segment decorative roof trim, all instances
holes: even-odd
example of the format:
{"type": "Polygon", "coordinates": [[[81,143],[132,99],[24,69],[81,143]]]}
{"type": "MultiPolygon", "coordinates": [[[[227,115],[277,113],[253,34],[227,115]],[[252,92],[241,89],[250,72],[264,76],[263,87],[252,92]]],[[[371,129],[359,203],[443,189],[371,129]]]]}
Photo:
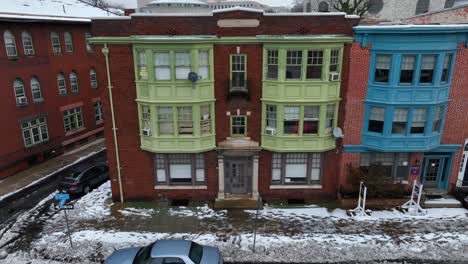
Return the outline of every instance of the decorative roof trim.
{"type": "Polygon", "coordinates": [[[217,9],[212,11],[213,14],[219,13],[223,13],[237,11],[254,12],[259,13],[263,13],[265,12],[261,9],[249,8],[236,6],[234,7],[221,9],[217,9]]]}
{"type": "Polygon", "coordinates": [[[0,19],[2,20],[6,19],[19,20],[34,20],[55,21],[76,22],[86,23],[90,23],[92,19],[88,18],[74,17],[57,16],[35,15],[26,14],[10,13],[0,13],[0,19]]]}

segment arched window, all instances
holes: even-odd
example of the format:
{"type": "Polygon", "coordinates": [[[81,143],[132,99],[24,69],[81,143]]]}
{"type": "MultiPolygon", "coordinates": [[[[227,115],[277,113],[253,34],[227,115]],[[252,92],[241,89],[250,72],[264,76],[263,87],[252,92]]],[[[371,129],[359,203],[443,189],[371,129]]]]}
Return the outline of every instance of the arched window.
{"type": "Polygon", "coordinates": [[[455,0],[446,0],[445,3],[444,8],[452,8],[454,6],[455,0]]]}
{"type": "Polygon", "coordinates": [[[59,73],[57,76],[57,80],[59,92],[60,95],[65,95],[67,94],[67,90],[65,77],[63,73],[59,73]]]}
{"type": "Polygon", "coordinates": [[[42,97],[41,90],[39,81],[36,77],[32,77],[30,81],[31,89],[33,101],[41,101],[42,99],[42,97]]]}
{"type": "Polygon", "coordinates": [[[305,12],[311,12],[312,11],[311,8],[311,4],[312,3],[308,2],[307,1],[306,8],[305,12]]]}
{"type": "Polygon", "coordinates": [[[12,57],[17,56],[16,42],[15,39],[14,35],[9,31],[8,30],[4,32],[4,40],[6,51],[8,57],[12,57]]]}
{"type": "Polygon", "coordinates": [[[21,79],[16,79],[13,84],[14,92],[16,100],[16,104],[18,105],[22,105],[27,104],[27,99],[25,94],[24,83],[21,79]]]}
{"type": "Polygon", "coordinates": [[[55,32],[52,32],[51,35],[51,39],[52,43],[53,53],[57,54],[61,53],[61,49],[60,38],[59,34],[55,32]]]}
{"type": "Polygon", "coordinates": [[[71,90],[74,94],[75,93],[79,92],[78,83],[78,78],[75,72],[73,70],[70,74],[70,78],[71,90]]]}
{"type": "Polygon", "coordinates": [[[73,45],[72,36],[69,32],[65,32],[64,34],[64,38],[65,44],[66,52],[71,53],[73,52],[73,45]]]}
{"type": "Polygon", "coordinates": [[[323,1],[319,3],[319,12],[329,12],[329,4],[327,2],[323,1]]]}
{"type": "Polygon", "coordinates": [[[97,88],[98,85],[96,71],[94,69],[90,69],[90,79],[91,87],[93,88],[97,88]]]}
{"type": "Polygon", "coordinates": [[[430,1],[428,0],[418,0],[416,7],[415,15],[420,14],[427,13],[429,11],[429,7],[430,1]]]}
{"type": "Polygon", "coordinates": [[[26,55],[34,55],[34,52],[33,41],[32,37],[30,33],[26,31],[23,31],[22,34],[22,39],[24,51],[25,56],[26,55]]]}
{"type": "Polygon", "coordinates": [[[383,4],[384,6],[383,0],[370,0],[369,3],[369,7],[368,12],[371,14],[378,14],[383,8],[383,4]]]}

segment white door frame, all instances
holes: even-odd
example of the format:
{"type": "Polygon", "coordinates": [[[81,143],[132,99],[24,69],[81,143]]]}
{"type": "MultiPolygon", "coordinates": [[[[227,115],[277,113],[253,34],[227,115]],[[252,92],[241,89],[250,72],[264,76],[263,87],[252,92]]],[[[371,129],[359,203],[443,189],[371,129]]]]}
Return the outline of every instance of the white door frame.
{"type": "Polygon", "coordinates": [[[458,175],[456,186],[458,187],[462,187],[463,179],[465,172],[468,168],[468,164],[467,166],[468,160],[468,138],[467,140],[466,138],[465,143],[462,147],[463,153],[462,151],[462,156],[461,161],[458,172],[459,172],[458,175]]]}

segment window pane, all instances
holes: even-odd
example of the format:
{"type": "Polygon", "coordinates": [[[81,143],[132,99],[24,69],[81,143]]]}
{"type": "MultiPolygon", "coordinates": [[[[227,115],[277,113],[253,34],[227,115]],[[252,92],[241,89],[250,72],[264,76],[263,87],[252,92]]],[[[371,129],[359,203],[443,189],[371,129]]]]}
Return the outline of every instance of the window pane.
{"type": "Polygon", "coordinates": [[[199,75],[201,79],[210,79],[210,75],[209,73],[210,69],[209,58],[209,52],[207,51],[200,51],[199,54],[199,61],[198,59],[199,67],[199,75]]]}
{"type": "Polygon", "coordinates": [[[268,50],[267,53],[267,79],[271,79],[276,80],[278,77],[278,50],[268,50]]]}
{"type": "Polygon", "coordinates": [[[159,53],[155,53],[154,57],[155,73],[155,78],[158,80],[170,80],[171,78],[170,60],[170,56],[169,52],[157,52],[159,53]]]}
{"type": "Polygon", "coordinates": [[[299,109],[301,108],[294,106],[285,106],[284,109],[284,133],[287,134],[296,134],[298,133],[299,125],[299,109]]]}
{"type": "Polygon", "coordinates": [[[322,75],[323,54],[323,51],[308,51],[306,77],[308,79],[321,79],[322,75]]]}
{"type": "Polygon", "coordinates": [[[370,110],[369,122],[368,127],[368,131],[370,132],[383,133],[385,109],[384,108],[376,107],[371,107],[370,110]]]}
{"type": "Polygon", "coordinates": [[[450,68],[451,63],[452,59],[452,54],[448,54],[445,56],[443,69],[441,79],[442,82],[447,82],[448,80],[450,68]]]}
{"type": "Polygon", "coordinates": [[[411,83],[413,82],[414,70],[415,66],[416,58],[415,56],[403,56],[402,59],[401,69],[400,76],[400,83],[411,83]]]}
{"type": "Polygon", "coordinates": [[[137,72],[139,81],[140,80],[145,80],[148,78],[147,67],[147,61],[146,52],[143,50],[139,50],[138,53],[138,65],[137,72]]]}
{"type": "Polygon", "coordinates": [[[246,55],[231,55],[231,89],[245,89],[246,87],[246,55]]]}
{"type": "Polygon", "coordinates": [[[60,39],[59,35],[55,32],[53,32],[51,33],[51,37],[53,52],[56,53],[61,53],[61,48],[60,39]]]}
{"type": "Polygon", "coordinates": [[[433,81],[434,69],[436,61],[436,56],[434,55],[423,55],[422,60],[421,71],[420,82],[423,83],[432,83],[433,81]]]}
{"type": "Polygon", "coordinates": [[[171,136],[174,132],[173,120],[172,107],[158,107],[158,121],[159,133],[162,134],[171,134],[171,136]]]}
{"type": "Polygon", "coordinates": [[[440,106],[436,106],[434,114],[433,127],[432,131],[435,132],[436,132],[440,131],[441,121],[443,108],[440,106]]]}
{"type": "Polygon", "coordinates": [[[14,35],[8,30],[4,32],[4,40],[7,53],[7,56],[16,56],[17,54],[16,43],[14,35]]]}
{"type": "Polygon", "coordinates": [[[175,61],[176,79],[186,79],[188,78],[188,74],[191,70],[191,56],[190,52],[176,52],[175,55],[175,61]]]}
{"type": "Polygon", "coordinates": [[[413,117],[411,129],[411,133],[414,134],[423,134],[425,130],[426,121],[427,115],[427,109],[426,109],[417,108],[413,110],[412,118],[413,117]]]}
{"type": "Polygon", "coordinates": [[[189,107],[178,107],[178,131],[180,135],[189,135],[193,134],[193,121],[192,112],[192,108],[191,106],[189,107]]]}
{"type": "Polygon", "coordinates": [[[389,79],[389,76],[391,64],[391,56],[389,55],[378,55],[376,56],[375,77],[375,81],[378,82],[382,82],[387,83],[389,79]]]}
{"type": "Polygon", "coordinates": [[[405,134],[406,132],[406,128],[408,113],[408,109],[395,109],[394,112],[392,129],[392,133],[395,134],[405,134]]]}
{"type": "Polygon", "coordinates": [[[73,46],[72,37],[70,33],[69,32],[65,32],[64,35],[64,39],[65,43],[66,51],[70,53],[73,52],[73,46]]]}
{"type": "Polygon", "coordinates": [[[331,132],[331,130],[334,126],[335,112],[335,105],[327,105],[326,120],[326,129],[328,129],[327,133],[328,132],[331,132]]]}
{"type": "Polygon", "coordinates": [[[246,133],[246,117],[244,116],[233,116],[231,119],[231,134],[234,135],[245,135],[246,133]]]}
{"type": "Polygon", "coordinates": [[[318,134],[319,120],[320,107],[318,106],[304,106],[304,116],[303,133],[306,134],[318,134]]]}
{"type": "Polygon", "coordinates": [[[286,156],[285,179],[286,184],[287,183],[291,182],[305,182],[306,180],[307,168],[307,154],[305,153],[287,153],[286,156]]]}
{"type": "Polygon", "coordinates": [[[266,127],[269,128],[276,129],[276,124],[277,116],[276,105],[266,105],[266,127]]]}
{"type": "Polygon", "coordinates": [[[331,50],[330,59],[330,64],[329,71],[332,72],[338,72],[339,58],[339,54],[340,50],[338,49],[333,49],[331,50]]]}
{"type": "Polygon", "coordinates": [[[210,134],[211,132],[211,118],[210,105],[203,105],[201,106],[200,107],[200,119],[201,133],[204,134],[210,134]]]}
{"type": "Polygon", "coordinates": [[[33,55],[34,53],[33,43],[31,35],[29,32],[23,31],[22,34],[23,46],[25,55],[33,55]]]}
{"type": "Polygon", "coordinates": [[[291,51],[287,51],[286,62],[286,79],[301,79],[302,63],[302,51],[298,50],[295,50],[291,51]]]}

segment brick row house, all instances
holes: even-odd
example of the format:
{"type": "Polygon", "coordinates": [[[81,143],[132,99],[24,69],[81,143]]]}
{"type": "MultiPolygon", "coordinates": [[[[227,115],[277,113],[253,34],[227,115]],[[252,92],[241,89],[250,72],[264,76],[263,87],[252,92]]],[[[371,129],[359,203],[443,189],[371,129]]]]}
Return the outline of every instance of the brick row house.
{"type": "MultiPolygon", "coordinates": [[[[449,122],[443,118],[450,113],[449,94],[456,90],[449,87],[457,81],[460,90],[466,80],[451,80],[461,63],[467,27],[462,26],[450,28],[446,39],[428,32],[427,53],[408,44],[394,50],[399,52],[393,60],[389,48],[371,44],[382,37],[382,32],[372,34],[372,29],[356,27],[360,18],[339,13],[268,14],[258,10],[238,8],[216,10],[206,14],[134,14],[117,19],[93,19],[93,43],[103,52],[98,55],[98,71],[108,73],[99,76],[99,83],[106,83],[109,92],[102,96],[106,119],[113,121],[105,124],[113,198],[120,201],[165,199],[214,200],[218,207],[234,206],[241,201],[254,206],[258,197],[267,201],[280,199],[301,200],[335,199],[341,187],[347,185],[346,166],[381,162],[375,159],[391,153],[392,164],[405,163],[405,169],[393,164],[390,176],[409,177],[410,165],[419,160],[420,165],[433,162],[432,154],[442,153],[449,162],[459,158],[462,136],[451,137],[443,133],[449,122]],[[389,71],[388,64],[399,67],[401,53],[410,54],[414,64],[413,73],[405,72],[406,79],[414,80],[398,96],[396,68],[389,71]],[[381,108],[388,107],[383,116],[392,120],[397,104],[404,108],[398,116],[400,140],[393,140],[390,120],[383,125],[381,108]],[[376,64],[382,79],[388,78],[389,86],[375,85],[374,98],[370,98],[376,64]],[[334,137],[333,129],[342,126],[345,136],[342,140],[334,137]],[[367,132],[369,127],[382,130],[381,136],[367,132]],[[431,77],[434,81],[420,90],[420,79],[428,82],[431,77]],[[383,57],[371,62],[380,47],[383,57]],[[379,119],[370,126],[366,125],[378,115],[379,119]],[[403,124],[405,111],[410,124],[403,124]],[[430,60],[426,53],[434,55],[430,60]]],[[[395,31],[405,31],[409,42],[419,39],[419,31],[407,32],[403,27],[395,31]]],[[[449,181],[436,186],[446,190],[456,177],[451,174],[449,181]]],[[[394,35],[388,34],[389,46],[396,47],[394,35]]]]}
{"type": "MultiPolygon", "coordinates": [[[[17,3],[4,3],[5,7],[0,14],[0,31],[2,35],[0,54],[0,86],[2,87],[0,109],[0,121],[3,125],[0,134],[0,178],[8,176],[46,158],[57,155],[72,146],[103,135],[103,114],[100,96],[102,88],[97,78],[101,73],[96,69],[95,49],[88,41],[91,36],[91,18],[73,17],[69,10],[66,16],[52,16],[28,14],[20,14],[16,13],[17,3]]],[[[107,15],[102,10],[87,6],[78,7],[92,15],[107,15]]],[[[47,7],[47,13],[53,13],[55,7],[53,3],[47,7]]],[[[40,7],[29,11],[40,12],[40,7]]],[[[66,9],[59,4],[60,11],[66,9]]],[[[26,6],[20,10],[28,11],[26,6]]]]}

